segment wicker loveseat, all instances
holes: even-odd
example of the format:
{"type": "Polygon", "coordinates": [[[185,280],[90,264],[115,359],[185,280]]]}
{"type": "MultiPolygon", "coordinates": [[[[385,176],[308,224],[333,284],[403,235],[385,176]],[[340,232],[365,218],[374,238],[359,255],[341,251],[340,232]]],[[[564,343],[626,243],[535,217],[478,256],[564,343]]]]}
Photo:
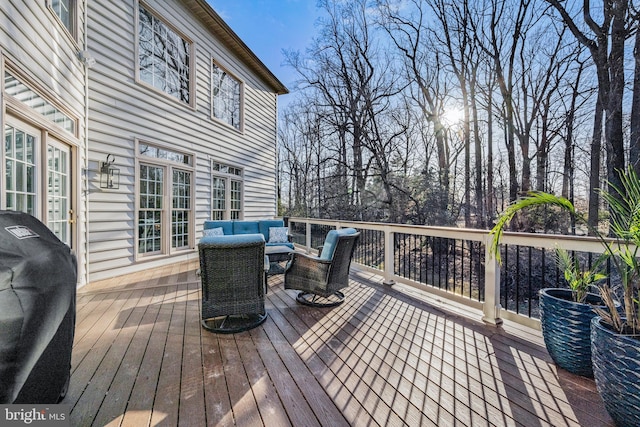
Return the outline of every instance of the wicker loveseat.
{"type": "Polygon", "coordinates": [[[349,285],[348,277],[352,256],[360,233],[352,227],[338,230],[332,230],[328,233],[319,256],[314,256],[296,252],[286,268],[284,282],[285,289],[294,289],[302,291],[297,294],[297,301],[302,304],[325,307],[340,305],[344,300],[344,294],[339,290],[349,285]]]}
{"type": "Polygon", "coordinates": [[[293,249],[294,245],[289,240],[288,229],[286,228],[282,219],[263,219],[254,221],[244,220],[208,220],[204,222],[204,236],[213,235],[209,230],[215,230],[225,235],[262,234],[267,246],[284,245],[293,249]]]}
{"type": "Polygon", "coordinates": [[[203,327],[214,332],[231,333],[247,330],[259,325],[267,318],[264,304],[266,287],[265,272],[269,266],[265,259],[265,241],[261,234],[238,235],[203,237],[198,244],[202,290],[201,318],[203,327]]]}

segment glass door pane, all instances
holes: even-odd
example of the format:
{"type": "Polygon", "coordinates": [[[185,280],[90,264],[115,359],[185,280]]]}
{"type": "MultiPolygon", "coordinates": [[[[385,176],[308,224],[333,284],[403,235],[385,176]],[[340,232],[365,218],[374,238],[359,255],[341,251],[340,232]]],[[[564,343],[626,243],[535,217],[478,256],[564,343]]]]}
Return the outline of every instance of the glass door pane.
{"type": "Polygon", "coordinates": [[[36,173],[37,169],[36,158],[39,136],[37,129],[19,123],[13,124],[13,120],[9,120],[5,127],[5,144],[4,148],[5,160],[5,180],[4,205],[5,209],[20,211],[38,217],[37,206],[37,180],[36,173]]]}
{"type": "Polygon", "coordinates": [[[160,253],[162,250],[162,217],[164,189],[164,168],[142,164],[140,166],[140,193],[138,219],[138,254],[160,253]]]}
{"type": "Polygon", "coordinates": [[[70,148],[67,146],[55,140],[49,140],[47,144],[47,206],[48,210],[47,225],[61,241],[71,246],[71,229],[74,213],[71,206],[71,187],[70,148]]]}

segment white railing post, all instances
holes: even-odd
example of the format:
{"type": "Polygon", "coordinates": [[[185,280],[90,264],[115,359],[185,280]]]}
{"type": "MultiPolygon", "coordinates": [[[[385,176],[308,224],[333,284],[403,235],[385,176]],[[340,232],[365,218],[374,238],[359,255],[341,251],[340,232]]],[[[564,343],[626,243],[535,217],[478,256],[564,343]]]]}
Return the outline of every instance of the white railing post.
{"type": "Polygon", "coordinates": [[[488,235],[484,240],[485,250],[485,300],[483,306],[483,321],[496,326],[501,324],[500,312],[501,308],[500,303],[500,267],[496,259],[491,250],[491,244],[492,236],[488,235]]]}
{"type": "Polygon", "coordinates": [[[306,249],[307,253],[309,253],[311,249],[311,225],[310,221],[307,220],[306,223],[306,249]]]}
{"type": "Polygon", "coordinates": [[[396,283],[394,279],[395,274],[394,267],[394,234],[391,230],[391,226],[384,226],[384,279],[383,284],[388,285],[393,285],[396,283]]]}

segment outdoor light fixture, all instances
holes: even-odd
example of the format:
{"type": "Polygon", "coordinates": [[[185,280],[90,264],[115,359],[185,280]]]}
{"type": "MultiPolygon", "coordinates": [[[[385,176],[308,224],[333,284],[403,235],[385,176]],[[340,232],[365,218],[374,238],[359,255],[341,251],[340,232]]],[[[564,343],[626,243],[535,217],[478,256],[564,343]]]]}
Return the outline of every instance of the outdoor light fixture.
{"type": "Polygon", "coordinates": [[[113,154],[108,154],[105,162],[101,162],[100,167],[100,188],[111,189],[119,189],[120,170],[112,166],[115,161],[113,154]]]}
{"type": "Polygon", "coordinates": [[[96,59],[92,56],[91,55],[88,50],[82,50],[77,53],[78,58],[87,68],[91,68],[95,65],[96,61],[96,59]]]}

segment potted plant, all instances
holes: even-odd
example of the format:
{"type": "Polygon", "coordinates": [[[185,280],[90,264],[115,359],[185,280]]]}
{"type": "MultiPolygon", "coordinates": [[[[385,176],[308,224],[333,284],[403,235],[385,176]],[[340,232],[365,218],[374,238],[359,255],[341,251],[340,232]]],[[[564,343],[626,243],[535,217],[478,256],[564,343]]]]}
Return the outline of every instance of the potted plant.
{"type": "Polygon", "coordinates": [[[596,315],[596,308],[605,309],[602,298],[597,294],[588,291],[596,284],[607,277],[599,271],[607,256],[599,256],[591,269],[581,269],[578,259],[569,255],[568,251],[561,249],[556,249],[556,262],[560,270],[564,272],[564,277],[570,288],[546,288],[540,290],[540,317],[542,333],[547,350],[556,364],[562,368],[575,374],[592,378],[593,374],[591,348],[591,321],[596,315]]]}
{"type": "MultiPolygon", "coordinates": [[[[555,363],[560,367],[575,374],[588,377],[593,377],[591,354],[591,321],[597,314],[593,307],[605,308],[601,297],[595,293],[589,292],[594,285],[607,277],[600,272],[607,254],[598,257],[590,269],[582,268],[577,257],[570,255],[566,250],[558,248],[555,255],[557,267],[563,272],[568,288],[544,288],[540,290],[540,315],[541,329],[546,348],[555,363]]],[[[575,210],[568,200],[544,193],[534,192],[510,205],[499,218],[491,233],[494,237],[491,250],[500,261],[498,245],[505,227],[513,218],[518,211],[540,205],[555,204],[575,214],[575,210]]]]}
{"type": "MultiPolygon", "coordinates": [[[[618,277],[611,281],[614,285],[604,282],[599,284],[600,294],[606,308],[595,308],[599,316],[593,318],[591,322],[591,343],[593,368],[596,385],[607,410],[618,426],[640,426],[640,264],[638,259],[640,244],[640,179],[633,169],[629,167],[628,171],[620,172],[621,188],[610,184],[611,192],[601,191],[602,196],[609,204],[611,213],[610,224],[611,239],[607,239],[596,229],[591,230],[603,244],[604,253],[612,262],[618,277]],[[617,308],[616,293],[622,294],[622,311],[617,308]]],[[[587,225],[583,217],[577,214],[573,205],[566,199],[545,193],[532,193],[522,202],[516,202],[513,206],[521,205],[520,209],[533,205],[550,204],[559,206],[573,214],[577,220],[587,225]]],[[[497,254],[497,246],[504,224],[500,228],[492,230],[494,234],[493,249],[497,254]]],[[[505,212],[511,211],[511,205],[505,212]]]]}
{"type": "Polygon", "coordinates": [[[619,275],[619,285],[623,302],[623,312],[615,308],[615,289],[605,285],[600,287],[602,297],[607,307],[606,311],[598,308],[599,317],[593,318],[591,327],[593,368],[597,387],[607,410],[618,426],[640,426],[640,265],[638,260],[640,244],[640,180],[634,169],[630,168],[621,176],[621,187],[613,187],[613,192],[603,192],[603,197],[608,203],[611,209],[610,227],[616,241],[607,244],[607,250],[612,256],[616,270],[619,275]]]}

